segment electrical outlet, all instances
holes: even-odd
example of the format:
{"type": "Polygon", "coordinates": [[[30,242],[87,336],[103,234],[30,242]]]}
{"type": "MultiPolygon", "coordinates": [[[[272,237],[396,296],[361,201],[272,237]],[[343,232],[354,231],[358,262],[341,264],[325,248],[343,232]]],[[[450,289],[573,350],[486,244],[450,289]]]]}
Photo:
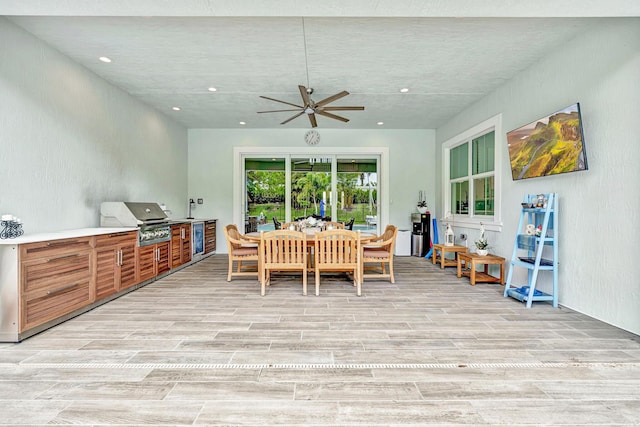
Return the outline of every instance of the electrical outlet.
{"type": "Polygon", "coordinates": [[[203,200],[202,198],[198,198],[197,201],[197,203],[201,205],[203,204],[203,200]]]}
{"type": "Polygon", "coordinates": [[[460,234],[460,239],[463,240],[467,240],[467,234],[463,233],[460,234]]]}

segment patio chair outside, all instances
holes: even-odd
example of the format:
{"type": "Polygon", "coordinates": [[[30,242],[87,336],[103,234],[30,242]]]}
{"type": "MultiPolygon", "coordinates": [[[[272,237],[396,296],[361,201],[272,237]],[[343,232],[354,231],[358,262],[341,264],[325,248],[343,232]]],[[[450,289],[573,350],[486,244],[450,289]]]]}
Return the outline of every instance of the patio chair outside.
{"type": "Polygon", "coordinates": [[[341,229],[334,229],[315,233],[315,292],[317,297],[319,295],[320,279],[321,272],[353,272],[354,284],[357,296],[361,296],[361,282],[359,274],[360,268],[360,252],[361,238],[359,230],[357,232],[341,229]]]}
{"type": "Polygon", "coordinates": [[[389,278],[391,283],[395,283],[393,267],[394,247],[398,229],[393,225],[387,225],[384,233],[380,236],[371,240],[362,246],[361,265],[361,272],[362,282],[366,278],[389,278]],[[364,274],[365,270],[370,270],[379,271],[379,273],[369,274],[364,274]],[[376,264],[374,267],[370,264],[376,264]],[[386,266],[388,264],[388,272],[386,266]],[[367,267],[365,264],[369,264],[367,267]]]}
{"type": "Polygon", "coordinates": [[[307,295],[307,250],[306,233],[304,232],[289,230],[276,230],[267,232],[261,232],[260,249],[260,266],[261,295],[264,296],[266,292],[266,287],[271,285],[271,273],[275,271],[300,271],[302,275],[303,289],[303,295],[307,295]]]}
{"type": "Polygon", "coordinates": [[[231,281],[232,277],[245,276],[254,277],[258,278],[258,248],[256,243],[245,239],[239,232],[235,224],[229,224],[223,228],[228,247],[228,274],[227,281],[231,281]],[[256,265],[242,266],[244,261],[255,261],[256,265]],[[234,271],[233,265],[235,261],[238,268],[234,271]],[[251,268],[251,272],[246,270],[251,268]]]}

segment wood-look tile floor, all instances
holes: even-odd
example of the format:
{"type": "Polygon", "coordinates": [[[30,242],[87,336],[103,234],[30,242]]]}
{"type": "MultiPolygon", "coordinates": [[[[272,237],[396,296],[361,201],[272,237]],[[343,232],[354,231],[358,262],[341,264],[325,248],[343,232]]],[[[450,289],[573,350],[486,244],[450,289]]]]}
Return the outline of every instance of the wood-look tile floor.
{"type": "Polygon", "coordinates": [[[226,254],[213,256],[17,344],[0,344],[0,425],[323,425],[640,425],[640,337],[565,308],[554,309],[547,303],[536,303],[531,310],[512,298],[503,298],[501,285],[479,284],[472,288],[466,278],[457,279],[453,267],[444,270],[419,257],[396,258],[396,282],[367,280],[360,298],[345,277],[323,277],[320,297],[314,296],[311,275],[309,296],[302,296],[299,277],[276,277],[264,298],[255,279],[242,279],[226,282],[226,254]]]}

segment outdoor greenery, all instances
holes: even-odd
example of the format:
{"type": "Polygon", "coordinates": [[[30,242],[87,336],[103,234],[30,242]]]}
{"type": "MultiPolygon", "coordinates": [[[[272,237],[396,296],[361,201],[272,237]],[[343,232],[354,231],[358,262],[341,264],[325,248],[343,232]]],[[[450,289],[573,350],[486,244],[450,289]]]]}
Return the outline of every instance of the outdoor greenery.
{"type": "MultiPolygon", "coordinates": [[[[284,221],[285,209],[285,173],[281,171],[247,171],[247,192],[249,216],[259,216],[263,213],[268,221],[274,217],[284,221]]],[[[363,173],[338,173],[337,191],[341,199],[333,202],[343,202],[343,205],[339,204],[337,220],[347,220],[355,216],[357,224],[365,222],[366,215],[375,214],[376,209],[375,204],[377,193],[376,189],[371,190],[372,205],[370,210],[370,191],[361,185],[366,181],[363,173]]],[[[320,214],[323,195],[326,199],[331,187],[330,174],[325,172],[292,172],[292,218],[305,217],[315,214],[320,214]]],[[[330,214],[330,207],[326,206],[325,216],[330,214]]]]}

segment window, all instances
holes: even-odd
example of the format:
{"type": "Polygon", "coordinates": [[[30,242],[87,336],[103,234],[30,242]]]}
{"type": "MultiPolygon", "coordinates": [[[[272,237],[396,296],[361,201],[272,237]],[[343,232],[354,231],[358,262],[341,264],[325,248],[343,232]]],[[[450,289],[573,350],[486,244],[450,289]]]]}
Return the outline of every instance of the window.
{"type": "Polygon", "coordinates": [[[294,149],[287,147],[234,147],[233,213],[234,223],[241,224],[256,219],[258,230],[273,227],[274,221],[285,222],[314,214],[335,218],[339,221],[354,221],[353,229],[366,230],[371,229],[378,234],[389,218],[388,173],[388,147],[343,148],[329,147],[314,147],[310,149],[294,149]]]}
{"type": "Polygon", "coordinates": [[[453,216],[453,221],[461,226],[477,227],[481,221],[490,229],[499,230],[500,224],[499,206],[500,160],[500,150],[496,148],[496,139],[501,136],[501,116],[498,115],[443,143],[443,180],[444,210],[442,218],[453,216]]]}

